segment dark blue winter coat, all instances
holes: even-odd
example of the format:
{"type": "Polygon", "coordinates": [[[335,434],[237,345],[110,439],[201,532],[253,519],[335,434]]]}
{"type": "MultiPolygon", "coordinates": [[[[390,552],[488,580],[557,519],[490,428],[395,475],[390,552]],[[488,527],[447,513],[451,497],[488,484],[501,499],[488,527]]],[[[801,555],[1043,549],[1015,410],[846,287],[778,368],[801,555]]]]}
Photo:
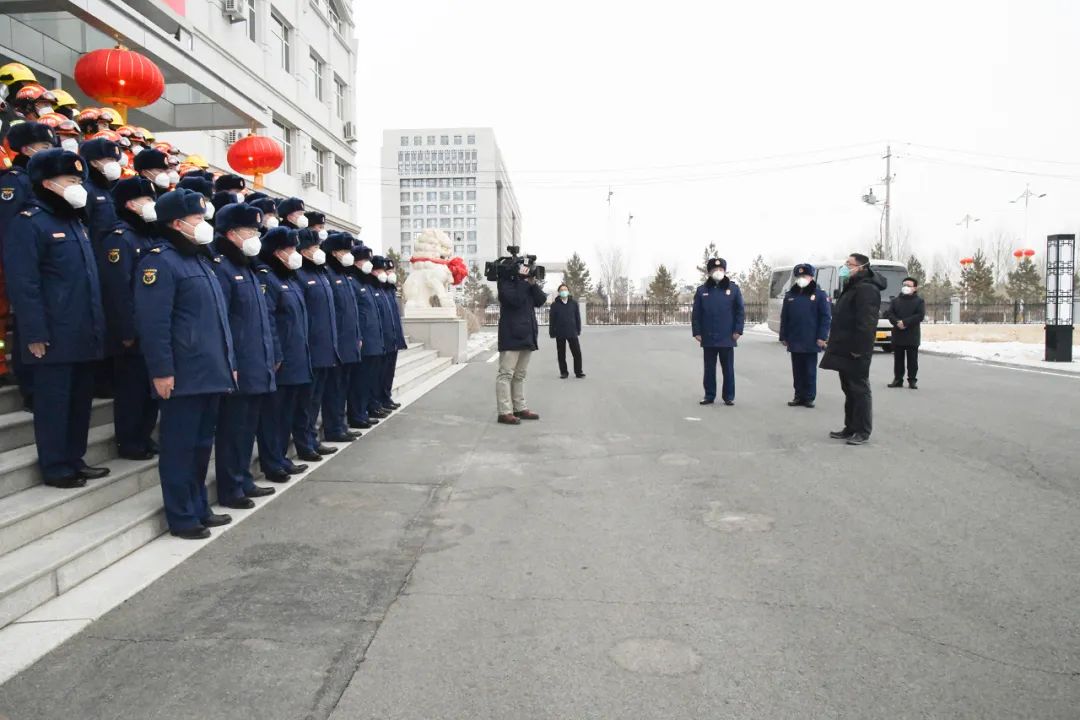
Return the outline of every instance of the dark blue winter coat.
{"type": "Polygon", "coordinates": [[[386,283],[381,283],[377,281],[373,287],[376,291],[375,295],[381,324],[384,349],[384,354],[393,353],[397,348],[395,317],[391,308],[391,304],[396,305],[396,300],[386,289],[386,283]]]}
{"type": "Polygon", "coordinates": [[[816,353],[822,350],[817,344],[818,340],[824,341],[828,339],[831,323],[831,302],[827,293],[817,288],[816,283],[812,282],[804,289],[794,285],[785,295],[781,312],[779,340],[786,343],[788,351],[794,353],[816,353]]]}
{"type": "Polygon", "coordinates": [[[371,275],[365,275],[355,269],[352,274],[352,286],[357,302],[359,323],[363,340],[362,356],[366,357],[382,355],[386,352],[384,340],[384,334],[379,306],[382,302],[381,298],[382,292],[371,275]]]}
{"type": "Polygon", "coordinates": [[[16,214],[21,211],[26,203],[32,197],[32,186],[29,176],[24,167],[16,165],[0,173],[0,249],[3,248],[4,239],[16,214]]]}
{"type": "Polygon", "coordinates": [[[261,276],[237,247],[226,238],[219,237],[216,244],[220,254],[215,270],[227,308],[238,375],[237,380],[238,392],[243,395],[256,395],[276,391],[275,366],[281,360],[280,343],[275,342],[275,330],[261,276]]]}
{"type": "Polygon", "coordinates": [[[110,355],[139,352],[136,345],[125,349],[122,341],[137,339],[134,296],[138,265],[156,243],[151,225],[125,211],[109,233],[102,240],[97,250],[107,331],[106,353],[110,355]]]}
{"type": "Polygon", "coordinates": [[[581,333],[581,325],[580,310],[576,301],[571,297],[565,302],[560,298],[556,298],[551,305],[549,315],[549,334],[551,338],[561,338],[566,339],[578,337],[581,333]]]}
{"type": "Polygon", "coordinates": [[[338,354],[338,332],[334,298],[330,280],[324,266],[318,266],[308,259],[304,258],[302,267],[295,272],[297,280],[303,290],[308,315],[309,327],[308,339],[311,355],[311,364],[313,368],[331,368],[341,363],[338,354]]]}
{"type": "Polygon", "coordinates": [[[397,300],[397,291],[396,286],[388,283],[382,283],[383,295],[387,298],[393,324],[394,344],[388,348],[388,352],[398,351],[407,349],[407,344],[405,340],[405,335],[399,307],[397,300]]]}
{"type": "Polygon", "coordinates": [[[80,215],[56,195],[56,201],[46,201],[35,197],[10,221],[3,248],[3,262],[8,297],[17,320],[21,357],[26,364],[55,364],[91,361],[103,358],[106,329],[97,264],[80,215]],[[33,356],[27,346],[37,342],[49,343],[46,353],[41,360],[33,356]]]}
{"type": "Polygon", "coordinates": [[[87,200],[86,209],[88,234],[95,249],[106,235],[112,232],[115,227],[118,218],[111,192],[112,183],[106,180],[102,174],[90,166],[87,182],[83,185],[87,191],[87,200]]]}
{"type": "Polygon", "coordinates": [[[277,373],[276,382],[278,386],[308,384],[313,380],[309,343],[308,345],[309,322],[303,290],[294,273],[281,267],[277,260],[269,258],[271,265],[260,265],[258,269],[260,282],[264,288],[269,310],[274,321],[278,346],[275,350],[275,356],[283,358],[277,373]]]}
{"type": "Polygon", "coordinates": [[[499,280],[497,285],[500,314],[498,330],[498,348],[499,352],[525,350],[534,351],[538,349],[538,325],[534,308],[543,306],[547,300],[546,295],[541,287],[520,277],[499,280]]]}
{"type": "Polygon", "coordinates": [[[711,278],[696,290],[692,313],[692,337],[701,336],[701,347],[734,347],[738,344],[733,337],[734,334],[742,335],[744,331],[745,312],[743,299],[739,286],[726,277],[718,283],[711,278]]]}
{"type": "Polygon", "coordinates": [[[327,255],[327,273],[333,294],[337,325],[338,353],[341,363],[358,363],[361,359],[361,343],[363,338],[359,320],[357,301],[353,288],[354,280],[344,267],[332,256],[327,255]]]}
{"type": "Polygon", "coordinates": [[[196,246],[172,230],[166,230],[161,244],[155,246],[139,264],[135,295],[136,327],[150,378],[174,377],[174,396],[226,393],[236,390],[233,373],[237,368],[225,300],[215,273],[215,262],[206,249],[196,246]]]}

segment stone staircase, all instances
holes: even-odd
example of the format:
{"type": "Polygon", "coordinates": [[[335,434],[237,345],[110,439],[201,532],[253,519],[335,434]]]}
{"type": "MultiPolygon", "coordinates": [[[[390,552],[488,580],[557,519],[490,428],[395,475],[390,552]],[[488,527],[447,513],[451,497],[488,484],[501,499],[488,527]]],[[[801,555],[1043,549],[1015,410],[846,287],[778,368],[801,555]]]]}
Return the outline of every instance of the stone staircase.
{"type": "MultiPolygon", "coordinates": [[[[86,457],[87,464],[108,466],[112,473],[103,479],[89,481],[84,488],[64,490],[43,486],[37,466],[31,415],[21,410],[21,400],[15,388],[0,388],[0,628],[73,587],[166,532],[156,460],[134,461],[118,458],[114,441],[111,400],[95,400],[86,457]]],[[[399,354],[394,389],[395,395],[404,395],[449,367],[452,361],[415,344],[399,354]]],[[[214,486],[213,463],[207,485],[214,486]]]]}

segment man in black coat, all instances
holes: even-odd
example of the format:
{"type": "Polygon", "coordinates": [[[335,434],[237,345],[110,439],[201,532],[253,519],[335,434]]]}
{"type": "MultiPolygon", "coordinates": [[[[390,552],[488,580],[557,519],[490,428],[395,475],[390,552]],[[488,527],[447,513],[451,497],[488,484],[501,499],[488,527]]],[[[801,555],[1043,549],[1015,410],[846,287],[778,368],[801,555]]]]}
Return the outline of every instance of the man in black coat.
{"type": "Polygon", "coordinates": [[[886,281],[871,270],[868,256],[853,253],[839,270],[844,289],[833,307],[832,323],[827,347],[820,368],[839,371],[841,387],[845,395],[845,424],[842,430],[830,433],[833,439],[845,439],[849,445],[862,445],[868,441],[872,431],[872,396],[869,381],[869,373],[880,311],[881,292],[886,286],[886,281]]]}
{"type": "Polygon", "coordinates": [[[891,343],[894,354],[894,380],[888,387],[899,388],[903,386],[906,358],[906,366],[908,382],[911,389],[917,389],[918,359],[918,348],[921,343],[921,323],[925,315],[925,301],[917,295],[919,281],[909,276],[903,282],[900,295],[893,299],[885,316],[893,326],[891,343]]]}
{"type": "Polygon", "coordinates": [[[500,315],[498,335],[499,364],[496,386],[498,413],[498,423],[518,425],[522,419],[531,420],[539,419],[539,415],[527,408],[524,393],[524,384],[528,365],[532,352],[538,349],[538,326],[534,308],[543,306],[548,298],[531,273],[531,267],[526,261],[515,269],[507,270],[507,275],[498,280],[498,297],[500,304],[500,315]]]}

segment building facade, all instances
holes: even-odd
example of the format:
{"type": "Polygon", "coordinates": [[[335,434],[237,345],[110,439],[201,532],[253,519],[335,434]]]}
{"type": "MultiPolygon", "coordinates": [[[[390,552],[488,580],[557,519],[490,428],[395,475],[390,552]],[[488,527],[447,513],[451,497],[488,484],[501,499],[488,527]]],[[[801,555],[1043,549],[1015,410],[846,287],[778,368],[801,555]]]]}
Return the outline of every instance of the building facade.
{"type": "Polygon", "coordinates": [[[442,229],[453,238],[455,255],[462,257],[471,268],[474,264],[482,270],[485,262],[504,254],[507,245],[522,245],[522,218],[510,179],[492,130],[488,128],[384,130],[382,153],[382,237],[384,249],[393,249],[405,258],[411,256],[414,237],[428,227],[442,229]]]}
{"type": "Polygon", "coordinates": [[[129,124],[147,127],[161,140],[173,143],[187,153],[201,155],[214,167],[228,170],[226,155],[229,144],[252,129],[277,138],[285,147],[286,159],[281,169],[263,178],[270,195],[303,197],[309,208],[325,212],[333,225],[358,233],[354,139],[356,57],[357,45],[350,2],[341,0],[17,0],[0,19],[0,62],[19,61],[30,67],[43,85],[67,89],[85,108],[99,105],[81,93],[73,78],[73,67],[82,53],[120,43],[151,58],[161,68],[166,80],[165,94],[153,105],[130,112],[129,124]]]}

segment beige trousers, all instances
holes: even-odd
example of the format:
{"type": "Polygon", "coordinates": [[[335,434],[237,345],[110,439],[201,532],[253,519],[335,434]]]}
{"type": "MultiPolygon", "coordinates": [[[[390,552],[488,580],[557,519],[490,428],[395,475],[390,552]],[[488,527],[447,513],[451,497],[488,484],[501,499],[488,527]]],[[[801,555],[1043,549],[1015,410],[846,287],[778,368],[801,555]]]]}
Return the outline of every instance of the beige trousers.
{"type": "Polygon", "coordinates": [[[527,406],[524,394],[524,386],[528,364],[533,350],[521,350],[519,351],[503,351],[499,353],[498,371],[496,381],[497,410],[500,415],[509,414],[526,410],[527,406]]]}

